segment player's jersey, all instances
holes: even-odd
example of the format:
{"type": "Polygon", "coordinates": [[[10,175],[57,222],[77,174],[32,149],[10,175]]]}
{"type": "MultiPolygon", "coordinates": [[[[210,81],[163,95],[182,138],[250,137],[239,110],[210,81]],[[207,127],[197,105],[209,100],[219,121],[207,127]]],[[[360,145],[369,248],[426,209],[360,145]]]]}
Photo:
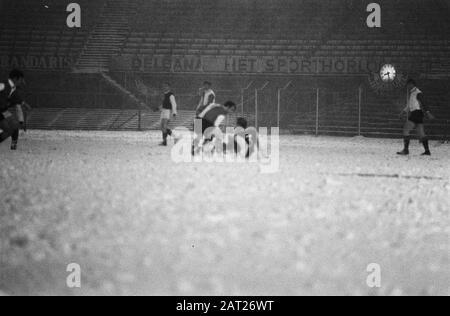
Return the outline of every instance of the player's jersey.
{"type": "Polygon", "coordinates": [[[173,107],[171,101],[171,97],[175,95],[171,92],[165,93],[163,101],[162,106],[163,109],[172,110],[173,110],[173,107]]]}
{"type": "Polygon", "coordinates": [[[215,104],[215,94],[213,90],[211,89],[208,90],[203,93],[203,94],[198,106],[196,112],[197,117],[201,118],[201,113],[202,113],[207,109],[210,104],[208,103],[210,101],[210,97],[213,96],[212,102],[211,104],[215,104]]]}
{"type": "Polygon", "coordinates": [[[215,124],[217,120],[220,116],[226,116],[228,113],[226,109],[224,107],[220,106],[216,106],[214,107],[213,107],[203,115],[203,119],[204,119],[210,123],[213,124],[215,124]]]}
{"type": "Polygon", "coordinates": [[[214,96],[213,104],[214,102],[215,104],[215,95],[214,91],[212,89],[208,89],[210,90],[205,91],[202,97],[202,99],[200,103],[200,106],[206,107],[208,104],[209,99],[211,95],[214,96]]]}
{"type": "Polygon", "coordinates": [[[420,103],[419,96],[423,93],[416,87],[412,89],[409,96],[407,108],[409,112],[412,112],[422,110],[421,101],[420,103]]]}

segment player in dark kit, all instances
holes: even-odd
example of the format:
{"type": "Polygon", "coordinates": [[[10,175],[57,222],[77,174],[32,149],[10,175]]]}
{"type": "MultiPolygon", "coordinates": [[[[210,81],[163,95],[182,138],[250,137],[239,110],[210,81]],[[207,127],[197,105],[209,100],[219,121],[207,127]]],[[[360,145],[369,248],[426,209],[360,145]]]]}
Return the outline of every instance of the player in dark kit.
{"type": "Polygon", "coordinates": [[[408,120],[405,124],[403,133],[404,139],[404,149],[400,152],[397,153],[400,155],[409,155],[410,135],[411,131],[416,128],[419,135],[420,142],[423,144],[425,151],[422,155],[426,156],[430,156],[431,154],[429,146],[429,142],[426,135],[424,127],[424,121],[425,117],[429,119],[434,119],[425,102],[423,93],[418,89],[415,80],[409,80],[407,84],[407,88],[409,93],[408,102],[406,107],[402,113],[407,113],[408,117],[408,120]]]}
{"type": "Polygon", "coordinates": [[[201,118],[196,121],[201,121],[201,128],[195,123],[195,131],[196,136],[194,140],[193,149],[193,154],[199,150],[204,144],[212,141],[218,135],[215,132],[224,121],[228,114],[236,111],[236,104],[231,101],[227,101],[223,106],[218,104],[211,104],[198,116],[201,118]]]}
{"type": "Polygon", "coordinates": [[[11,150],[16,150],[19,137],[19,130],[21,126],[24,126],[25,121],[22,106],[25,104],[19,89],[24,85],[24,74],[18,70],[12,70],[6,82],[0,82],[0,128],[2,131],[0,135],[0,143],[11,137],[12,139],[11,150]]]}
{"type": "Polygon", "coordinates": [[[236,105],[234,102],[228,101],[223,106],[215,104],[211,104],[210,107],[205,110],[206,111],[199,116],[202,118],[202,135],[206,132],[208,128],[218,128],[223,122],[228,114],[236,111],[236,105]]]}
{"type": "Polygon", "coordinates": [[[161,126],[163,141],[160,145],[163,146],[167,146],[167,137],[172,135],[173,133],[169,126],[170,121],[172,116],[176,118],[177,112],[177,105],[176,101],[175,96],[172,92],[169,84],[165,83],[163,86],[164,98],[162,102],[161,117],[161,126]]]}

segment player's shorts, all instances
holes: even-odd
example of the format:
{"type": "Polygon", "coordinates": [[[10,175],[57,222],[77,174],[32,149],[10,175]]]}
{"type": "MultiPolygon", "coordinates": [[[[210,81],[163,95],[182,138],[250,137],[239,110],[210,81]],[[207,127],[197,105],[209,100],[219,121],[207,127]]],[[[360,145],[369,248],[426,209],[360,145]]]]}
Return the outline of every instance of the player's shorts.
{"type": "Polygon", "coordinates": [[[205,131],[209,128],[214,127],[214,124],[210,122],[205,119],[202,119],[202,134],[205,134],[205,131]]]}
{"type": "Polygon", "coordinates": [[[172,115],[172,111],[168,109],[162,109],[161,112],[161,120],[170,120],[172,115]]]}
{"type": "Polygon", "coordinates": [[[423,124],[424,122],[424,114],[422,110],[418,110],[411,112],[408,119],[415,124],[423,124]]]}

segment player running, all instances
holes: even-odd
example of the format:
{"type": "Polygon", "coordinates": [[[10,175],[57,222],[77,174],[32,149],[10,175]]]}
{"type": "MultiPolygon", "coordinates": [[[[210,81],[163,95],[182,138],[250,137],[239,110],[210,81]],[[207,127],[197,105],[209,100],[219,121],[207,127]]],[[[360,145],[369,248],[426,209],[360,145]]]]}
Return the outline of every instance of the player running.
{"type": "Polygon", "coordinates": [[[24,75],[20,70],[12,70],[6,82],[0,82],[0,130],[2,130],[0,137],[0,143],[11,137],[12,139],[11,150],[17,150],[17,146],[19,137],[19,128],[25,126],[25,119],[22,106],[29,107],[23,100],[20,90],[23,86],[25,84],[24,75]]]}
{"type": "Polygon", "coordinates": [[[398,152],[398,155],[409,155],[410,135],[411,131],[416,128],[419,135],[420,142],[423,144],[425,151],[422,155],[425,156],[430,156],[431,154],[429,146],[429,142],[426,135],[424,127],[424,118],[426,117],[429,119],[434,119],[434,117],[425,103],[423,93],[418,89],[415,80],[409,80],[407,84],[407,88],[409,93],[408,103],[402,113],[406,113],[408,116],[408,120],[405,124],[403,133],[404,139],[404,149],[400,152],[398,152]]]}

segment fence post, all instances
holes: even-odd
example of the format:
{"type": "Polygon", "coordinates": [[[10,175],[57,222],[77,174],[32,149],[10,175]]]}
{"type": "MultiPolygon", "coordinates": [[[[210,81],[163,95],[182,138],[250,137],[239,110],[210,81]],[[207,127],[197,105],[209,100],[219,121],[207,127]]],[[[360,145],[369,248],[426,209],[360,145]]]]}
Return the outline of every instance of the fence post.
{"type": "Polygon", "coordinates": [[[141,131],[142,131],[141,120],[141,111],[139,108],[138,115],[138,130],[141,131]]]}
{"type": "Polygon", "coordinates": [[[410,92],[407,88],[406,91],[407,89],[406,94],[406,105],[408,105],[408,109],[406,115],[405,121],[408,122],[409,120],[409,104],[410,92]]]}
{"type": "Polygon", "coordinates": [[[267,81],[262,87],[258,89],[257,87],[255,90],[255,127],[257,131],[259,127],[258,118],[259,105],[258,102],[258,93],[259,91],[263,91],[269,84],[270,82],[267,81]]]}
{"type": "Polygon", "coordinates": [[[320,90],[321,89],[317,88],[316,105],[316,136],[319,136],[319,108],[320,94],[320,90]]]}
{"type": "Polygon", "coordinates": [[[241,113],[243,118],[244,116],[244,100],[245,102],[244,97],[244,89],[241,89],[241,113]]]}
{"type": "Polygon", "coordinates": [[[362,96],[363,90],[362,86],[359,86],[358,104],[358,136],[361,136],[362,120],[362,96]]]}
{"type": "Polygon", "coordinates": [[[255,92],[255,127],[257,131],[258,129],[258,90],[256,87],[255,92]]]}
{"type": "MultiPolygon", "coordinates": [[[[128,101],[126,96],[122,93],[123,106],[122,107],[124,107],[124,106],[127,107],[127,101],[128,101]]],[[[124,86],[126,89],[127,79],[127,74],[128,73],[124,72],[124,86]]]]}
{"type": "Polygon", "coordinates": [[[104,105],[100,104],[99,100],[103,100],[102,95],[103,90],[102,87],[104,81],[103,80],[99,80],[99,86],[98,97],[96,101],[97,106],[100,108],[104,105]]]}
{"type": "Polygon", "coordinates": [[[280,127],[280,123],[281,119],[280,119],[281,103],[281,89],[278,89],[278,97],[277,114],[277,125],[279,129],[280,127]]]}
{"type": "Polygon", "coordinates": [[[281,128],[281,95],[282,91],[286,90],[292,83],[292,81],[288,82],[283,88],[278,89],[278,99],[277,116],[277,125],[280,130],[281,128]]]}
{"type": "Polygon", "coordinates": [[[253,81],[251,81],[246,87],[241,89],[241,97],[242,113],[242,117],[244,117],[245,113],[244,111],[245,99],[244,93],[250,88],[253,83],[253,81]]]}

